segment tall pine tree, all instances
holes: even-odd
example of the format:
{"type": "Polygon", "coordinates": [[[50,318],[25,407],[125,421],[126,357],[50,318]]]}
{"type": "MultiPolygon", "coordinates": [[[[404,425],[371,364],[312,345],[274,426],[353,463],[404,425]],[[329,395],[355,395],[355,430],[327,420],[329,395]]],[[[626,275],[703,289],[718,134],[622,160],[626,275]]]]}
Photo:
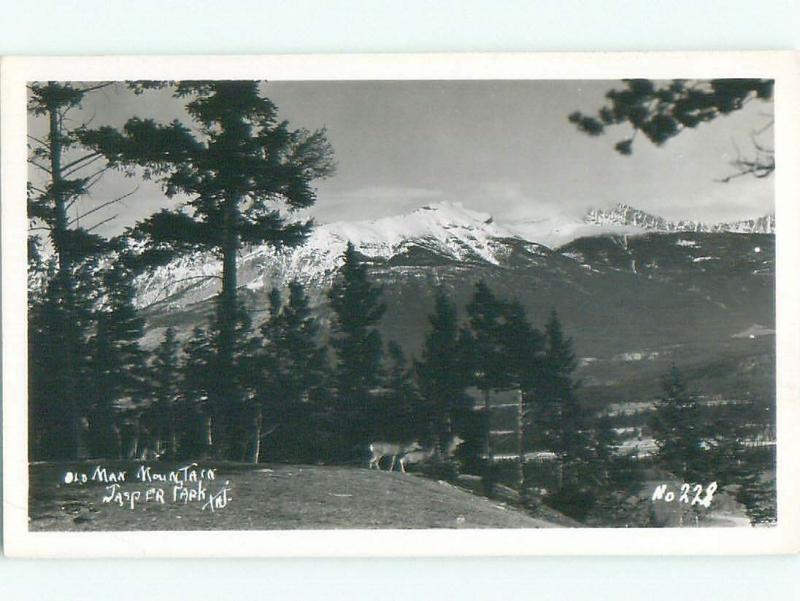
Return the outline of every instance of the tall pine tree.
{"type": "Polygon", "coordinates": [[[352,243],[348,243],[344,256],[344,263],[336,280],[329,293],[330,306],[334,311],[331,342],[336,354],[335,378],[337,410],[345,427],[343,444],[350,450],[356,445],[362,445],[367,443],[376,418],[372,405],[375,392],[382,383],[382,341],[377,326],[387,307],[382,300],[382,288],[370,282],[366,266],[361,260],[352,243]]]}
{"type": "Polygon", "coordinates": [[[515,300],[504,305],[505,319],[502,335],[506,366],[509,376],[509,384],[517,389],[516,443],[517,461],[516,483],[521,495],[525,496],[527,488],[525,481],[525,453],[530,445],[532,406],[536,398],[535,387],[541,376],[543,360],[544,339],[541,333],[531,325],[520,303],[515,300]]]}
{"type": "Polygon", "coordinates": [[[415,367],[421,395],[424,400],[425,411],[434,444],[440,453],[447,449],[458,430],[459,422],[466,418],[466,412],[471,409],[471,403],[466,394],[468,373],[465,363],[460,339],[456,307],[441,288],[436,293],[433,313],[429,315],[430,329],[425,338],[420,360],[416,362],[415,367]]]}
{"type": "Polygon", "coordinates": [[[60,277],[53,277],[45,281],[41,295],[34,296],[29,293],[29,420],[31,436],[30,452],[35,460],[61,460],[86,454],[85,420],[90,402],[88,393],[92,382],[90,373],[92,332],[96,328],[95,303],[99,287],[94,281],[94,265],[83,260],[80,265],[70,270],[69,299],[65,298],[64,280],[60,277]],[[64,342],[71,339],[69,353],[64,350],[64,342]]]}
{"type": "Polygon", "coordinates": [[[154,351],[150,369],[152,384],[153,405],[152,410],[157,428],[157,438],[159,445],[163,445],[167,456],[174,459],[178,453],[178,407],[180,400],[180,382],[179,343],[176,336],[176,331],[174,327],[169,327],[165,330],[163,339],[154,351]]]}
{"type": "Polygon", "coordinates": [[[401,441],[424,440],[429,434],[427,423],[427,407],[423,405],[420,395],[415,385],[413,376],[414,368],[407,359],[400,345],[394,341],[390,341],[387,346],[387,372],[385,382],[384,406],[382,411],[383,423],[378,423],[375,434],[386,440],[401,441]]]}
{"type": "Polygon", "coordinates": [[[590,509],[594,499],[595,479],[591,436],[585,413],[577,395],[577,385],[574,379],[574,372],[577,366],[571,339],[566,337],[557,313],[553,311],[545,327],[545,350],[541,374],[538,384],[535,423],[542,442],[557,455],[559,471],[556,491],[550,496],[550,502],[563,512],[579,520],[584,518],[590,509]]]}
{"type": "Polygon", "coordinates": [[[705,452],[703,446],[703,427],[700,407],[696,398],[688,390],[680,370],[674,364],[662,380],[663,395],[657,400],[650,426],[658,448],[656,458],[663,467],[680,478],[689,481],[702,476],[705,452]]]}
{"type": "Polygon", "coordinates": [[[301,282],[294,281],[289,284],[289,300],[283,305],[279,290],[273,289],[270,295],[270,316],[261,329],[261,348],[256,358],[257,382],[257,399],[269,424],[265,430],[275,442],[273,448],[278,448],[285,458],[308,461],[315,459],[314,444],[317,406],[323,398],[328,376],[326,349],[320,344],[318,320],[312,314],[309,299],[301,282]]]}
{"type": "MultiPolygon", "coordinates": [[[[235,442],[237,421],[243,408],[235,376],[237,337],[242,330],[241,308],[237,296],[237,255],[244,244],[296,245],[303,242],[312,224],[288,220],[284,212],[309,207],[317,200],[311,181],[332,174],[334,164],[324,131],[291,130],[287,122],[278,119],[277,106],[260,94],[258,81],[183,81],[175,85],[175,97],[188,99],[186,109],[198,133],[177,121],[165,125],[137,118],[128,121],[122,133],[110,127],[82,132],[82,141],[101,152],[112,166],[126,168],[137,165],[143,167],[145,176],[160,177],[167,196],[189,195],[188,210],[163,210],[139,225],[135,232],[146,244],[145,260],[165,262],[178,254],[197,250],[214,251],[221,259],[223,272],[215,325],[218,383],[209,391],[216,434],[214,441],[216,455],[238,458],[240,445],[235,442]]],[[[257,413],[249,408],[254,420],[257,413]]]]}
{"type": "Polygon", "coordinates": [[[287,365],[286,373],[289,378],[283,382],[284,392],[289,395],[292,402],[296,404],[309,402],[324,384],[327,376],[327,360],[325,348],[320,344],[319,337],[320,328],[318,321],[312,314],[309,299],[302,284],[294,280],[289,286],[289,299],[282,312],[285,331],[287,365]]]}
{"type": "Polygon", "coordinates": [[[178,430],[178,455],[183,458],[195,458],[210,455],[213,444],[212,412],[209,399],[215,376],[214,368],[214,349],[207,329],[197,325],[183,346],[183,361],[181,365],[180,392],[177,410],[181,418],[178,430]]]}
{"type": "Polygon", "coordinates": [[[485,451],[491,463],[493,459],[493,447],[491,440],[490,394],[493,390],[508,386],[511,379],[505,359],[504,336],[506,329],[506,317],[503,303],[497,298],[482,280],[476,284],[473,296],[467,307],[467,312],[471,331],[470,344],[466,351],[472,356],[469,362],[472,369],[471,379],[483,394],[484,399],[485,425],[487,429],[485,436],[485,451]]]}
{"type": "Polygon", "coordinates": [[[81,224],[81,219],[118,200],[113,199],[82,214],[77,213],[77,201],[85,196],[105,170],[97,167],[98,153],[81,149],[77,135],[78,125],[70,113],[80,108],[87,94],[113,84],[107,83],[84,85],[51,81],[29,83],[28,111],[33,118],[45,121],[43,135],[28,134],[29,154],[28,161],[32,168],[27,190],[28,215],[32,228],[43,232],[56,260],[50,281],[42,285],[46,290],[44,298],[29,297],[29,306],[32,318],[29,322],[30,356],[30,413],[34,444],[32,450],[36,458],[75,458],[84,446],[82,423],[85,418],[89,339],[93,325],[86,306],[86,296],[79,281],[88,271],[86,263],[104,251],[103,239],[81,224]]]}
{"type": "Polygon", "coordinates": [[[211,367],[214,376],[208,385],[207,415],[211,418],[212,434],[212,454],[218,458],[254,462],[260,443],[261,417],[255,393],[256,383],[252,370],[252,363],[258,343],[257,338],[253,335],[251,317],[241,301],[237,299],[232,313],[222,308],[225,304],[222,297],[217,296],[215,310],[209,322],[208,332],[210,345],[212,350],[211,367]],[[233,327],[229,337],[226,332],[229,327],[233,327]]]}
{"type": "Polygon", "coordinates": [[[566,337],[557,313],[553,311],[545,327],[545,350],[542,374],[538,384],[538,427],[545,445],[563,459],[568,461],[581,455],[586,447],[587,440],[585,436],[587,425],[576,394],[576,385],[573,378],[577,365],[572,347],[572,340],[566,337]]]}
{"type": "MultiPolygon", "coordinates": [[[[90,346],[91,403],[88,409],[92,451],[95,456],[106,457],[118,457],[122,451],[118,435],[117,411],[123,407],[141,411],[147,394],[146,354],[140,346],[140,340],[144,332],[144,321],[133,306],[134,295],[131,274],[124,266],[124,261],[118,259],[102,276],[105,294],[97,318],[97,329],[90,346]]],[[[138,427],[147,427],[140,423],[138,427]]]]}

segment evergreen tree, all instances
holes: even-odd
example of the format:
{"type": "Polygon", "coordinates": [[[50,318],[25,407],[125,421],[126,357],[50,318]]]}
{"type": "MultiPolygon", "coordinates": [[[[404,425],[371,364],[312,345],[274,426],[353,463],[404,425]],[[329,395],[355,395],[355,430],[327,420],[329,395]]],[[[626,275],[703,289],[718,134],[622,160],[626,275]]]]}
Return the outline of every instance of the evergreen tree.
{"type": "Polygon", "coordinates": [[[737,501],[743,504],[751,525],[757,525],[774,524],[777,520],[777,497],[776,480],[767,476],[759,466],[747,466],[742,472],[738,482],[739,486],[736,496],[737,501]]]}
{"type": "Polygon", "coordinates": [[[488,429],[485,436],[486,452],[491,463],[493,454],[490,436],[491,423],[490,412],[490,394],[493,390],[507,386],[510,382],[510,374],[505,359],[504,334],[507,329],[503,302],[499,301],[482,280],[476,284],[473,296],[467,307],[467,312],[472,335],[470,339],[471,345],[468,351],[471,356],[472,380],[484,396],[484,410],[487,416],[485,422],[488,429]]]}
{"type": "Polygon", "coordinates": [[[381,301],[382,289],[369,281],[366,265],[361,261],[352,243],[348,243],[339,275],[329,293],[330,304],[334,312],[331,343],[336,353],[335,380],[338,411],[345,427],[344,445],[362,445],[367,443],[374,420],[374,413],[371,406],[375,390],[382,384],[382,338],[376,327],[387,306],[381,301]]]}
{"type": "Polygon", "coordinates": [[[559,472],[557,490],[550,496],[550,502],[560,510],[577,519],[583,519],[591,507],[595,482],[595,475],[593,469],[591,441],[587,421],[577,395],[574,373],[577,365],[572,347],[572,340],[566,337],[557,313],[553,311],[545,327],[545,350],[538,388],[535,420],[541,441],[558,456],[559,472]]]}
{"type": "Polygon", "coordinates": [[[380,413],[383,423],[378,423],[375,434],[387,440],[402,441],[422,440],[429,436],[428,425],[426,417],[427,408],[423,403],[418,391],[415,386],[413,376],[414,368],[406,358],[400,345],[394,341],[390,341],[387,346],[388,367],[385,384],[385,409],[380,413]]]}
{"type": "MultiPolygon", "coordinates": [[[[29,339],[29,424],[31,435],[30,451],[35,460],[61,460],[85,454],[85,431],[83,424],[87,408],[87,392],[89,388],[90,338],[93,325],[91,298],[88,294],[73,294],[71,302],[65,302],[63,278],[52,278],[45,284],[43,294],[34,300],[29,297],[29,317],[28,321],[29,339]],[[65,339],[71,339],[70,353],[66,353],[62,345],[65,339]]],[[[84,292],[83,286],[70,277],[70,290],[84,292]]]]}
{"type": "Polygon", "coordinates": [[[662,380],[663,395],[658,399],[650,424],[658,449],[656,458],[663,467],[678,477],[688,481],[701,477],[704,463],[703,430],[700,407],[695,397],[688,391],[681,373],[674,364],[662,380]]]}
{"type": "Polygon", "coordinates": [[[576,392],[576,384],[572,378],[577,365],[572,347],[572,340],[566,337],[557,313],[553,310],[545,328],[545,351],[542,369],[542,377],[539,382],[539,429],[546,445],[566,462],[584,455],[588,440],[586,435],[587,425],[576,392]]]}
{"type": "Polygon", "coordinates": [[[256,359],[256,368],[259,373],[257,385],[257,398],[267,419],[273,425],[267,431],[271,433],[278,429],[277,434],[271,434],[276,440],[274,447],[280,448],[286,457],[296,460],[311,460],[314,452],[313,445],[317,406],[323,397],[328,375],[326,349],[319,343],[319,323],[312,314],[309,300],[301,283],[295,281],[289,284],[289,300],[283,306],[279,290],[273,289],[270,295],[270,317],[261,327],[262,341],[261,348],[256,359]]]}
{"type": "Polygon", "coordinates": [[[281,209],[295,210],[311,206],[317,200],[310,182],[333,172],[332,152],[323,131],[290,130],[287,122],[278,120],[276,105],[260,95],[258,81],[186,81],[175,84],[175,97],[188,99],[186,110],[200,131],[198,136],[178,120],[166,125],[136,118],[129,120],[121,133],[110,127],[83,131],[80,139],[103,154],[112,167],[142,166],[146,177],[160,177],[168,197],[187,194],[189,211],[163,210],[138,225],[134,233],[146,246],[142,261],[167,262],[178,254],[198,250],[212,250],[221,257],[223,271],[214,330],[218,382],[209,390],[217,455],[237,458],[241,450],[236,431],[243,411],[256,420],[257,408],[242,406],[241,391],[237,391],[236,358],[239,333],[245,331],[241,307],[237,295],[237,254],[245,244],[297,245],[303,242],[312,224],[289,221],[281,209]]]}
{"type": "MultiPolygon", "coordinates": [[[[83,447],[83,425],[86,403],[88,344],[92,323],[87,317],[85,298],[79,290],[79,279],[87,268],[86,262],[104,251],[103,239],[80,225],[81,219],[94,212],[97,207],[81,215],[75,211],[77,199],[84,197],[102,174],[95,164],[97,153],[82,151],[76,133],[78,127],[68,114],[80,107],[87,94],[110,85],[106,83],[86,85],[51,82],[29,83],[28,111],[33,118],[46,120],[46,133],[39,137],[29,133],[29,161],[32,175],[27,187],[28,216],[33,228],[44,231],[55,256],[54,271],[42,285],[45,298],[29,295],[29,307],[32,318],[29,322],[30,356],[30,414],[34,456],[40,458],[76,458],[83,447]]],[[[120,199],[113,199],[100,206],[106,206],[120,199]]]]}
{"type": "Polygon", "coordinates": [[[282,395],[282,382],[289,377],[288,371],[288,347],[284,315],[282,313],[283,303],[279,289],[272,288],[268,297],[269,307],[269,318],[260,326],[261,340],[261,346],[255,360],[255,367],[257,374],[257,394],[267,420],[271,422],[278,422],[282,419],[283,408],[281,403],[282,395]]]}
{"type": "Polygon", "coordinates": [[[516,301],[504,304],[505,322],[502,333],[505,361],[510,385],[516,388],[518,401],[516,425],[517,449],[517,467],[516,482],[521,495],[525,496],[527,488],[525,484],[525,453],[531,445],[530,441],[532,414],[532,406],[536,398],[535,387],[541,376],[543,357],[544,340],[542,334],[530,325],[522,306],[516,301]]]}
{"type": "Polygon", "coordinates": [[[429,315],[430,329],[425,339],[420,360],[416,362],[415,367],[420,390],[426,408],[425,419],[431,430],[433,441],[440,453],[448,447],[457,431],[459,422],[470,408],[471,403],[465,392],[468,374],[466,370],[459,332],[456,309],[441,288],[436,294],[433,314],[429,315]]]}
{"type": "Polygon", "coordinates": [[[174,327],[168,327],[161,342],[154,352],[152,361],[151,370],[153,401],[153,412],[158,429],[157,438],[159,443],[165,443],[167,457],[175,458],[178,453],[178,415],[177,411],[180,398],[180,382],[179,345],[174,327]]]}
{"type": "MultiPolygon", "coordinates": [[[[486,405],[475,407],[471,397],[466,395],[464,401],[464,410],[458,417],[456,423],[456,432],[463,441],[455,453],[463,473],[481,474],[488,479],[488,488],[491,488],[492,475],[484,458],[488,444],[490,429],[490,412],[486,405]]],[[[463,384],[467,385],[474,381],[474,375],[477,370],[478,358],[475,352],[476,347],[474,335],[469,327],[464,326],[459,329],[458,342],[459,352],[461,363],[460,370],[464,375],[463,384]]]]}
{"type": "Polygon", "coordinates": [[[98,315],[96,332],[90,343],[91,353],[90,371],[92,386],[91,404],[88,408],[92,453],[101,457],[118,457],[121,453],[116,416],[118,409],[123,406],[141,408],[146,394],[146,356],[139,343],[144,331],[144,322],[133,306],[134,292],[130,272],[118,260],[102,276],[104,295],[98,315]]]}
{"type": "Polygon", "coordinates": [[[282,312],[286,336],[285,340],[288,363],[288,380],[284,382],[284,390],[294,403],[308,402],[325,382],[327,374],[327,364],[326,351],[319,341],[319,323],[312,315],[309,299],[302,284],[294,280],[289,286],[289,299],[282,312]]]}
{"type": "Polygon", "coordinates": [[[253,336],[251,319],[243,304],[237,300],[232,313],[222,308],[223,300],[218,295],[214,312],[210,319],[208,330],[209,340],[212,349],[211,368],[214,376],[207,387],[208,397],[207,407],[212,426],[212,454],[217,458],[254,462],[259,450],[261,437],[261,414],[255,393],[256,385],[252,365],[258,344],[257,338],[253,336]],[[232,325],[232,346],[227,347],[228,338],[224,331],[232,325]]]}
{"type": "Polygon", "coordinates": [[[612,422],[611,418],[608,414],[604,414],[597,418],[595,429],[595,456],[598,466],[598,473],[599,479],[603,482],[607,482],[613,477],[615,454],[618,447],[618,437],[612,426],[612,422]]]}
{"type": "Polygon", "coordinates": [[[754,441],[769,432],[774,423],[770,405],[766,408],[757,400],[746,404],[724,405],[713,407],[702,407],[702,421],[707,425],[703,442],[706,447],[702,463],[702,474],[698,473],[698,480],[704,482],[716,481],[721,485],[734,484],[736,500],[744,505],[747,515],[753,525],[769,523],[776,521],[775,456],[773,446],[748,446],[743,443],[747,440],[754,441]]]}
{"type": "Polygon", "coordinates": [[[213,385],[215,375],[213,371],[214,357],[214,349],[207,330],[200,326],[196,326],[183,347],[184,360],[181,366],[180,393],[178,401],[177,412],[181,417],[178,430],[178,454],[182,457],[201,457],[210,453],[213,445],[213,430],[211,420],[211,409],[209,401],[209,391],[213,385]]]}

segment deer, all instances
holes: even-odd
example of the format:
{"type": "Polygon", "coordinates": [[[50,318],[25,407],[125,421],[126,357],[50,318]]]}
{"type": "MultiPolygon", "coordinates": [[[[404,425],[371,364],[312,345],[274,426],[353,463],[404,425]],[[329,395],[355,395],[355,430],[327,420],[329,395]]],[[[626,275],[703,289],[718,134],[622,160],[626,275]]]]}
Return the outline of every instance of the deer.
{"type": "MultiPolygon", "coordinates": [[[[411,450],[401,455],[398,460],[400,467],[401,473],[407,473],[405,467],[408,464],[422,463],[433,457],[436,453],[436,448],[432,447],[428,449],[417,449],[411,450]]],[[[452,457],[456,450],[464,441],[461,437],[455,436],[453,438],[443,451],[445,457],[452,457]]]]}
{"type": "MultiPolygon", "coordinates": [[[[373,465],[380,470],[380,460],[386,456],[392,456],[392,461],[388,471],[393,471],[395,465],[399,464],[401,473],[406,473],[406,465],[411,464],[423,463],[436,454],[436,447],[424,448],[417,440],[409,444],[403,444],[380,442],[374,442],[369,445],[372,456],[369,462],[369,466],[371,470],[373,465]]],[[[456,435],[443,451],[446,456],[452,456],[456,449],[464,440],[456,435]]]]}
{"type": "Polygon", "coordinates": [[[432,457],[436,452],[435,448],[430,448],[428,449],[424,449],[412,450],[400,456],[398,461],[399,463],[401,473],[407,473],[405,467],[408,463],[414,464],[426,461],[432,457]]]}
{"type": "Polygon", "coordinates": [[[376,468],[380,470],[380,462],[383,457],[391,456],[392,459],[389,471],[393,471],[396,463],[400,459],[402,468],[402,457],[408,453],[423,450],[421,445],[418,441],[414,441],[408,444],[404,444],[383,442],[373,442],[369,444],[369,449],[371,453],[371,457],[368,465],[369,469],[376,468]]]}

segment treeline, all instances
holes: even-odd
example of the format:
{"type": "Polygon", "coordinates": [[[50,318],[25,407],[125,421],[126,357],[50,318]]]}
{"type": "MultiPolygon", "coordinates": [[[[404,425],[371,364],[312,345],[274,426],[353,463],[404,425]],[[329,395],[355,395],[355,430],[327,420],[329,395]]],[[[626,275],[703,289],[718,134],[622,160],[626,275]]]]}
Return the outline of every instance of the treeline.
{"type": "Polygon", "coordinates": [[[85,277],[75,277],[76,305],[83,308],[84,319],[76,325],[87,332],[71,357],[79,379],[68,384],[83,392],[78,406],[65,405],[57,392],[66,367],[53,363],[64,354],[52,329],[64,323],[58,288],[49,287],[31,303],[31,440],[34,459],[73,459],[80,455],[109,458],[141,458],[152,452],[170,458],[210,457],[238,461],[286,460],[310,462],[363,462],[369,441],[418,441],[438,450],[438,467],[452,475],[459,471],[480,474],[489,492],[497,481],[491,434],[492,394],[499,390],[515,390],[519,399],[518,488],[525,490],[524,454],[540,448],[556,453],[563,468],[559,488],[564,498],[575,498],[578,488],[594,480],[595,459],[604,453],[578,402],[572,375],[577,362],[555,311],[541,332],[530,324],[520,303],[497,298],[483,282],[477,283],[462,323],[444,290],[437,291],[421,356],[409,360],[396,342],[383,342],[378,325],[385,311],[381,288],[369,280],[367,268],[352,245],[347,245],[341,270],[328,294],[331,317],[330,335],[325,341],[302,284],[291,282],[286,299],[277,288],[270,293],[267,319],[255,327],[242,304],[234,314],[235,344],[230,358],[222,358],[224,336],[221,321],[230,318],[219,302],[209,321],[180,342],[175,328],[167,328],[153,353],[140,348],[144,322],[133,306],[132,272],[121,269],[126,260],[120,253],[107,267],[95,263],[85,277]],[[457,436],[461,441],[456,459],[445,455],[457,436]],[[78,414],[78,424],[71,422],[70,409],[78,414]]]}

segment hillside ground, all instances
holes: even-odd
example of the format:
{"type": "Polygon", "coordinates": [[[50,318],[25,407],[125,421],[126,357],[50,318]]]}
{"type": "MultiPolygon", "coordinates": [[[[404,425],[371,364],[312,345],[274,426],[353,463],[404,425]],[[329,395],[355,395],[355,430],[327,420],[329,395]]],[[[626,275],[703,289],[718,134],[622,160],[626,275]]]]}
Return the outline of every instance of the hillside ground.
{"type": "MultiPolygon", "coordinates": [[[[172,501],[172,484],[130,481],[141,464],[130,462],[105,462],[108,471],[128,470],[128,481],[121,485],[120,491],[141,492],[141,499],[131,508],[127,497],[121,506],[114,501],[104,503],[102,499],[110,493],[106,483],[89,481],[85,484],[65,483],[65,474],[69,471],[91,474],[97,463],[35,463],[30,470],[30,529],[35,531],[236,530],[384,528],[405,529],[428,528],[540,528],[558,526],[553,520],[536,519],[520,511],[445,483],[410,474],[379,472],[351,466],[272,465],[215,464],[215,480],[203,482],[209,493],[214,494],[227,484],[226,505],[212,511],[200,501],[185,503],[172,501]],[[146,490],[153,487],[165,488],[165,502],[144,501],[146,490]]],[[[180,466],[151,463],[153,471],[163,472],[180,466]]]]}

